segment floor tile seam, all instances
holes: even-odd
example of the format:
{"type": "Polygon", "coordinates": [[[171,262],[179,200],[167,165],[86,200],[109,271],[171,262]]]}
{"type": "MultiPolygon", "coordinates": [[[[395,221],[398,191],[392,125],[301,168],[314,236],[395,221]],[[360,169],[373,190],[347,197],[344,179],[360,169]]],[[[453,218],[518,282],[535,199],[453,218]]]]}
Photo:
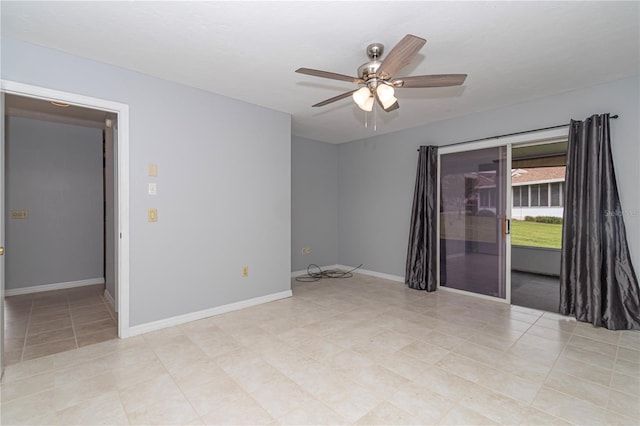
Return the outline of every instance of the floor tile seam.
{"type": "MultiPolygon", "coordinates": [[[[593,367],[597,367],[602,369],[613,370],[615,366],[615,359],[613,362],[613,366],[611,367],[604,367],[595,363],[591,361],[591,358],[585,360],[568,357],[566,358],[576,361],[578,361],[593,367]]],[[[565,347],[559,358],[565,353],[568,348],[568,347],[569,346],[565,347]]],[[[603,356],[606,356],[599,353],[598,353],[587,351],[588,352],[592,354],[603,356]]],[[[579,349],[583,350],[585,349],[573,347],[571,348],[575,349],[579,349]]]]}
{"type": "Polygon", "coordinates": [[[618,389],[612,386],[609,387],[610,391],[612,391],[617,392],[622,394],[636,398],[640,400],[640,393],[636,394],[632,394],[628,392],[618,389]]]}
{"type": "Polygon", "coordinates": [[[618,348],[616,348],[615,352],[613,355],[600,352],[592,350],[589,348],[587,348],[579,346],[572,345],[568,342],[565,346],[564,350],[568,347],[579,350],[580,351],[584,351],[594,355],[596,355],[600,357],[605,357],[612,360],[615,366],[616,357],[618,352],[618,348]]]}
{"type": "MultiPolygon", "coordinates": [[[[254,402],[258,406],[262,408],[272,420],[276,420],[253,396],[250,391],[245,388],[241,383],[236,380],[234,376],[231,375],[225,371],[225,372],[229,377],[238,387],[238,389],[254,402]]],[[[214,410],[209,410],[204,416],[208,415],[214,410]]],[[[260,384],[263,385],[271,381],[268,381],[260,384]]],[[[195,407],[194,410],[195,412],[195,407]]]]}
{"type": "MultiPolygon", "coordinates": [[[[608,405],[608,401],[609,401],[612,388],[603,386],[593,382],[588,383],[593,384],[602,388],[606,391],[607,397],[607,402],[603,405],[599,405],[592,402],[586,399],[566,392],[560,389],[553,385],[549,384],[545,381],[543,382],[543,386],[547,386],[555,391],[572,397],[573,398],[588,402],[593,405],[597,407],[607,409],[608,405]]],[[[571,377],[579,380],[584,381],[581,377],[571,375],[571,377]]],[[[563,373],[566,374],[568,373],[563,373]]]]}
{"type": "MultiPolygon", "coordinates": [[[[10,400],[11,401],[2,402],[1,406],[5,406],[8,404],[18,403],[21,400],[23,400],[27,398],[31,398],[37,395],[43,394],[49,392],[55,391],[55,389],[46,389],[44,390],[40,390],[37,392],[22,396],[21,397],[10,400]]],[[[54,412],[55,412],[55,409],[50,410],[54,412]]],[[[39,413],[36,417],[40,415],[39,413]]]]}
{"type": "MultiPolygon", "coordinates": [[[[0,407],[4,404],[19,399],[31,396],[40,393],[47,391],[55,390],[55,384],[41,388],[36,391],[25,394],[19,397],[15,397],[6,401],[5,398],[0,398],[0,407]]],[[[2,384],[1,388],[9,386],[14,385],[18,382],[22,381],[22,379],[20,380],[9,383],[2,384]]],[[[25,378],[25,380],[31,379],[41,374],[37,374],[32,376],[25,378]]],[[[2,412],[0,408],[0,414],[2,412]]],[[[48,374],[46,373],[40,373],[43,374],[48,374]]]]}
{"type": "MultiPolygon", "coordinates": [[[[553,364],[541,382],[541,386],[538,389],[529,406],[533,406],[533,404],[537,399],[541,392],[545,386],[545,384],[551,373],[555,368],[558,361],[562,356],[566,349],[566,345],[561,352],[557,357],[553,364]]],[[[569,423],[573,423],[563,417],[555,416],[567,421],[569,421],[569,423]]],[[[541,410],[548,414],[552,414],[544,410],[541,410]]]]}
{"type": "Polygon", "coordinates": [[[614,343],[612,343],[608,341],[602,340],[595,337],[582,335],[583,334],[577,334],[574,332],[573,334],[574,336],[592,340],[598,343],[611,345],[614,346],[619,346],[619,340],[621,339],[618,339],[618,342],[614,343]]]}
{"type": "Polygon", "coordinates": [[[527,415],[530,410],[531,409],[532,409],[543,412],[545,414],[551,417],[573,425],[576,424],[554,414],[548,412],[540,408],[532,406],[533,400],[532,403],[528,406],[525,414],[521,420],[520,425],[526,425],[528,426],[532,424],[528,423],[525,423],[527,419],[527,415]]]}
{"type": "MultiPolygon", "coordinates": [[[[65,327],[46,331],[28,336],[29,337],[33,338],[34,336],[38,336],[47,333],[57,332],[62,330],[71,329],[75,335],[75,331],[74,331],[72,326],[68,326],[70,327],[65,327]]],[[[58,342],[58,341],[71,338],[70,335],[69,337],[65,337],[50,341],[47,341],[43,343],[31,344],[25,344],[25,349],[28,348],[45,344],[58,342]]],[[[27,339],[25,342],[28,341],[27,339]]]]}
{"type": "MultiPolygon", "coordinates": [[[[439,359],[433,363],[426,362],[415,355],[411,353],[403,351],[406,347],[411,345],[416,342],[408,344],[392,353],[391,355],[402,354],[410,357],[413,359],[425,364],[425,366],[435,366],[435,364],[443,359],[448,355],[452,353],[459,355],[464,355],[457,352],[454,352],[453,349],[451,350],[432,344],[431,345],[439,349],[446,351],[446,353],[439,359]]],[[[423,342],[428,344],[428,342],[423,342]]]]}
{"type": "MultiPolygon", "coordinates": [[[[608,342],[604,342],[590,337],[587,337],[573,333],[571,337],[576,337],[580,338],[585,339],[598,344],[612,346],[616,347],[616,355],[617,353],[617,348],[620,346],[617,344],[613,344],[608,342]]],[[[567,343],[567,345],[571,344],[571,338],[567,343]]],[[[580,346],[576,346],[575,344],[571,346],[580,348],[580,346]]],[[[600,352],[596,352],[601,354],[603,353],[600,352]]]]}
{"type": "Polygon", "coordinates": [[[68,301],[69,307],[69,313],[73,335],[75,343],[76,348],[79,348],[76,331],[75,328],[75,323],[72,312],[71,311],[71,306],[69,302],[68,301]]]}
{"type": "MultiPolygon", "coordinates": [[[[607,408],[603,406],[599,406],[591,402],[586,400],[556,389],[551,387],[547,388],[553,391],[571,399],[581,401],[579,402],[585,403],[602,412],[603,416],[606,415],[607,408]]],[[[534,407],[548,414],[552,415],[573,424],[576,424],[572,421],[568,419],[568,418],[552,414],[541,408],[534,407]]],[[[540,390],[545,386],[544,384],[540,390]]],[[[536,395],[535,401],[538,395],[536,395]]]]}
{"type": "Polygon", "coordinates": [[[488,418],[488,417],[482,414],[471,408],[466,407],[465,405],[461,404],[462,398],[459,400],[454,402],[450,408],[441,416],[435,424],[440,425],[443,420],[453,411],[457,408],[462,408],[466,410],[469,410],[478,415],[483,417],[488,418]]]}
{"type": "MultiPolygon", "coordinates": [[[[562,356],[566,349],[566,345],[562,352],[558,356],[546,375],[536,395],[532,401],[532,404],[538,397],[540,393],[545,386],[546,382],[549,377],[551,373],[555,368],[558,361],[562,356]]],[[[598,406],[584,399],[566,393],[556,389],[552,387],[548,387],[556,392],[569,397],[569,398],[576,399],[591,405],[595,407],[603,410],[606,412],[607,408],[598,406]]],[[[560,416],[556,416],[571,423],[573,423],[570,420],[560,416]]],[[[607,406],[608,402],[610,393],[610,387],[607,393],[607,406]]]]}
{"type": "MultiPolygon", "coordinates": [[[[610,409],[607,409],[605,413],[605,417],[608,413],[612,413],[619,416],[623,417],[624,419],[628,419],[632,421],[636,421],[635,425],[636,424],[640,424],[640,415],[634,417],[630,417],[627,413],[621,413],[618,411],[610,409]]],[[[627,423],[631,425],[635,423],[627,423]]]]}
{"type": "MultiPolygon", "coordinates": [[[[26,349],[27,335],[28,337],[29,328],[31,323],[31,319],[33,312],[33,300],[31,303],[31,307],[27,323],[27,328],[26,326],[25,332],[24,341],[19,363],[23,362],[26,349]]],[[[4,350],[4,345],[3,348],[4,350]]]]}
{"type": "MultiPolygon", "coordinates": [[[[275,420],[278,420],[278,418],[272,415],[263,404],[256,399],[253,394],[259,390],[259,388],[252,391],[245,390],[246,393],[266,412],[275,420]]],[[[302,390],[304,396],[311,398],[319,402],[321,402],[317,397],[304,389],[303,387],[294,381],[283,373],[282,374],[289,380],[297,386],[302,390]]],[[[296,405],[295,407],[287,411],[284,415],[279,417],[284,417],[293,411],[301,407],[303,405],[296,405]]],[[[275,378],[263,383],[259,386],[264,386],[276,381],[275,378]]]]}
{"type": "MultiPolygon", "coordinates": [[[[184,399],[190,406],[192,410],[196,415],[199,420],[204,424],[206,424],[203,417],[196,409],[192,402],[185,393],[180,385],[178,384],[173,376],[166,366],[162,362],[162,361],[158,359],[168,375],[174,385],[178,390],[184,399]]],[[[130,424],[133,424],[130,419],[129,420],[130,424]]],[[[155,354],[157,358],[157,354],[153,353],[155,354]]],[[[230,377],[232,380],[234,378],[230,377]]],[[[126,409],[125,412],[126,414],[126,409]]],[[[127,415],[128,417],[128,412],[127,415]]]]}
{"type": "MultiPolygon", "coordinates": [[[[609,383],[606,387],[597,382],[586,378],[585,377],[569,371],[558,367],[556,371],[561,373],[583,381],[589,382],[590,384],[594,384],[608,389],[612,389],[610,385],[611,385],[611,377],[614,371],[610,369],[610,374],[609,383]]],[[[555,364],[550,373],[556,369],[555,364]]],[[[594,365],[584,363],[588,366],[592,366],[594,365]]],[[[602,369],[609,370],[601,367],[602,369]]]]}
{"type": "MultiPolygon", "coordinates": [[[[307,391],[304,391],[307,395],[321,405],[326,409],[335,414],[336,416],[344,421],[344,417],[339,413],[323,401],[314,395],[307,391]]],[[[290,410],[285,414],[277,418],[273,417],[278,423],[284,418],[294,411],[298,409],[304,405],[300,405],[290,410]]],[[[345,424],[344,422],[340,424],[345,424]]]]}
{"type": "MultiPolygon", "coordinates": [[[[517,422],[511,423],[505,423],[501,421],[497,420],[497,415],[495,419],[489,415],[478,412],[477,410],[471,407],[464,404],[466,397],[464,397],[458,402],[461,406],[487,418],[497,423],[498,424],[503,425],[520,424],[522,421],[528,408],[530,407],[530,404],[524,403],[507,396],[507,398],[514,402],[518,406],[522,409],[517,422]]],[[[495,410],[491,410],[492,414],[495,410]]],[[[499,394],[503,397],[505,395],[499,394]]],[[[508,411],[511,412],[511,410],[508,411]]]]}
{"type": "MultiPolygon", "coordinates": [[[[390,405],[397,410],[407,415],[407,416],[412,419],[421,417],[418,415],[414,415],[402,408],[397,406],[397,405],[387,399],[383,399],[383,400],[370,410],[354,422],[354,424],[359,424],[358,422],[364,417],[368,415],[371,411],[375,410],[383,404],[387,404],[390,405]]],[[[409,423],[415,425],[420,423],[409,423]]]]}
{"type": "MultiPolygon", "coordinates": [[[[114,326],[110,326],[102,329],[89,332],[81,332],[81,333],[74,329],[74,333],[77,339],[80,338],[86,338],[86,337],[95,335],[106,331],[110,331],[113,327],[114,326]]],[[[100,342],[95,342],[98,343],[102,343],[100,342]]]]}
{"type": "MultiPolygon", "coordinates": [[[[481,364],[481,366],[487,367],[493,370],[503,371],[498,368],[478,359],[471,358],[470,356],[456,352],[454,352],[455,348],[451,350],[450,349],[449,354],[453,354],[457,356],[462,357],[475,362],[476,363],[481,364]]],[[[506,350],[503,354],[503,356],[507,354],[506,350]]],[[[439,368],[441,367],[438,367],[434,364],[432,365],[436,367],[439,368]]],[[[461,377],[463,376],[458,376],[461,377]]]]}
{"type": "Polygon", "coordinates": [[[101,295],[99,295],[100,298],[102,302],[106,308],[109,313],[110,317],[116,322],[116,328],[118,325],[118,319],[114,317],[114,313],[112,311],[105,298],[101,295]]]}
{"type": "MultiPolygon", "coordinates": [[[[616,363],[617,363],[618,355],[620,348],[619,346],[616,346],[616,353],[614,358],[614,362],[611,377],[610,375],[609,389],[612,389],[614,375],[616,363]]],[[[609,397],[606,406],[608,410],[609,404],[609,402],[611,398],[611,392],[610,390],[609,395],[609,397]]],[[[619,373],[617,374],[621,374],[623,373],[619,373]]]]}
{"type": "Polygon", "coordinates": [[[624,344],[618,344],[618,347],[625,349],[634,351],[639,353],[640,356],[640,349],[636,348],[633,348],[628,346],[624,346],[624,344]]]}
{"type": "MultiPolygon", "coordinates": [[[[493,389],[483,383],[477,382],[476,385],[484,389],[488,392],[496,393],[511,400],[516,402],[521,405],[527,407],[531,407],[531,403],[535,400],[535,397],[529,402],[522,401],[500,390],[493,389]]],[[[538,386],[540,389],[544,384],[542,383],[537,383],[531,380],[517,376],[511,373],[505,372],[508,374],[518,379],[526,381],[538,386]]]]}

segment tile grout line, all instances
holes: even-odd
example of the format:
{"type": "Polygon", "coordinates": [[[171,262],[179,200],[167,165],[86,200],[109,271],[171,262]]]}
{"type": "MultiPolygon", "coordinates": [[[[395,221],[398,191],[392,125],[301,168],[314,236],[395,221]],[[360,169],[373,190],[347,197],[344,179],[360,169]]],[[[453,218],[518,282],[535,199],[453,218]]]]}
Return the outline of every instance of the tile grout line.
{"type": "MultiPolygon", "coordinates": [[[[609,385],[607,388],[607,404],[604,406],[599,406],[585,399],[567,393],[552,387],[550,389],[558,393],[573,399],[576,399],[580,401],[585,402],[603,410],[604,412],[603,414],[605,418],[601,419],[604,421],[608,410],[608,406],[609,396],[611,391],[611,387],[609,385]]],[[[538,396],[541,390],[549,376],[554,369],[557,363],[569,345],[570,339],[564,345],[563,349],[554,362],[551,368],[545,377],[541,387],[536,394],[535,400],[538,396]]],[[[545,413],[549,414],[566,421],[572,423],[569,419],[549,413],[545,411],[545,413]]],[[[585,380],[581,378],[567,373],[562,373],[583,380],[585,380]]],[[[574,336],[576,327],[571,333],[571,336],[574,336]]],[[[577,337],[584,337],[578,334],[577,337]]],[[[588,382],[592,383],[591,381],[588,382]]],[[[613,369],[612,372],[613,375],[613,369]]]]}
{"type": "Polygon", "coordinates": [[[24,354],[26,350],[28,334],[30,325],[31,325],[31,316],[32,318],[34,300],[32,299],[27,323],[27,327],[26,327],[24,339],[23,346],[20,358],[20,363],[23,362],[24,356],[24,354]]]}
{"type": "Polygon", "coordinates": [[[75,343],[76,349],[79,348],[75,326],[75,324],[73,318],[73,314],[71,308],[71,304],[67,293],[65,293],[66,298],[67,296],[67,301],[71,323],[71,326],[75,343]]]}

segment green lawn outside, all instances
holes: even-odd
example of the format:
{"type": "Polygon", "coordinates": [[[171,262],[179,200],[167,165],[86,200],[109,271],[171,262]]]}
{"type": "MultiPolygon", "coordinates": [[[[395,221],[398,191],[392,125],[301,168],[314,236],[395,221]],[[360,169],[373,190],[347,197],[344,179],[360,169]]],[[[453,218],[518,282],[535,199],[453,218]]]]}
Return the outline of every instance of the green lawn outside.
{"type": "Polygon", "coordinates": [[[558,224],[550,224],[512,220],[511,241],[512,245],[516,245],[551,248],[561,248],[562,234],[562,225],[558,224]]]}

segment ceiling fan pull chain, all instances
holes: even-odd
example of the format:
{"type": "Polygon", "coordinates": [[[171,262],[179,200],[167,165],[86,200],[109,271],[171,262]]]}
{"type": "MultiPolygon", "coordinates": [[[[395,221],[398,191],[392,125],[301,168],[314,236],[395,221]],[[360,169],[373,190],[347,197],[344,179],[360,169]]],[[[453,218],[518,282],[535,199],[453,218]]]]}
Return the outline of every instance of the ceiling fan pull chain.
{"type": "Polygon", "coordinates": [[[377,132],[377,108],[374,107],[373,112],[373,128],[374,132],[377,132]]]}

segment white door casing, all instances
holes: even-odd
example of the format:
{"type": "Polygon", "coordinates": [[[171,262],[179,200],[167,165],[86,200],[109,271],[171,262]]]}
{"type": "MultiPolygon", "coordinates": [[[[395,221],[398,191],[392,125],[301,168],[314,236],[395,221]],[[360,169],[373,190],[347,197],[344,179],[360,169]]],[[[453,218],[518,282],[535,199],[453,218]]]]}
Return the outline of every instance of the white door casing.
{"type": "MultiPolygon", "coordinates": [[[[123,338],[129,337],[130,333],[129,316],[129,156],[129,105],[97,98],[35,86],[7,80],[0,80],[0,89],[4,98],[5,93],[50,101],[56,101],[78,106],[107,111],[117,115],[117,136],[114,140],[114,151],[117,151],[117,159],[115,163],[116,173],[116,190],[117,194],[115,202],[118,210],[116,217],[117,226],[116,257],[115,264],[116,274],[116,299],[118,315],[118,337],[123,338]]],[[[0,265],[0,292],[4,292],[4,268],[0,265]]],[[[2,218],[0,226],[4,228],[4,214],[1,213],[2,218]]],[[[4,182],[0,180],[2,191],[4,195],[4,182]]],[[[2,161],[4,161],[4,151],[2,151],[2,161]]],[[[1,233],[0,238],[5,238],[1,233]]]]}

